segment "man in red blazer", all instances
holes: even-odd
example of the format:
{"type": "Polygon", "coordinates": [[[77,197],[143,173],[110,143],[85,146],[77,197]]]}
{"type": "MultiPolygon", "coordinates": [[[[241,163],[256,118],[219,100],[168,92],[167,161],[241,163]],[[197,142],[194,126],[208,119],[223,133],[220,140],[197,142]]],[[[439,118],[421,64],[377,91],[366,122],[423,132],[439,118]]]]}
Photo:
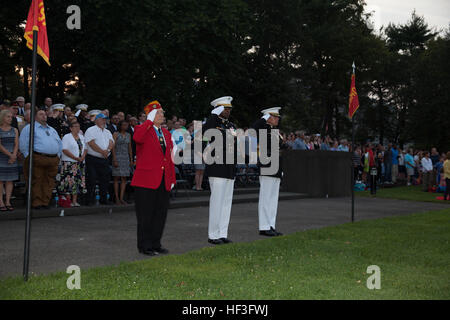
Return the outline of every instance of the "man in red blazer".
{"type": "Polygon", "coordinates": [[[161,240],[166,220],[169,203],[169,197],[170,191],[176,183],[174,164],[172,158],[172,152],[174,147],[171,135],[169,131],[160,127],[165,122],[164,112],[161,106],[157,101],[152,101],[145,109],[147,114],[147,120],[143,123],[135,127],[133,139],[136,143],[136,167],[131,184],[135,189],[135,205],[137,220],[137,245],[140,253],[153,256],[159,254],[164,254],[169,251],[161,246],[161,240]]]}

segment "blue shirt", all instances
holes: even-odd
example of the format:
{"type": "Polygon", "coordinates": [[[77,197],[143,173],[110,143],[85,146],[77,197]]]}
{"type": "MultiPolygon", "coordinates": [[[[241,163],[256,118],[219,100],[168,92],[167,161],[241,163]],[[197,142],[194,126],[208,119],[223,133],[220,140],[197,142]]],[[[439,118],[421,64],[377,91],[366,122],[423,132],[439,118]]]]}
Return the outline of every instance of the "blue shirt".
{"type": "Polygon", "coordinates": [[[413,156],[408,153],[405,155],[404,162],[405,160],[405,165],[407,169],[411,169],[414,168],[414,160],[413,156]],[[410,165],[413,164],[413,166],[410,165]]]}
{"type": "Polygon", "coordinates": [[[397,156],[398,158],[398,150],[393,148],[391,149],[392,159],[392,163],[393,165],[397,165],[399,164],[398,160],[397,156]]]}
{"type": "MultiPolygon", "coordinates": [[[[52,155],[56,154],[61,158],[62,148],[62,142],[56,130],[49,126],[42,126],[39,122],[35,122],[34,137],[34,151],[38,152],[52,155]]],[[[29,155],[29,134],[30,126],[28,123],[21,132],[19,140],[19,148],[21,153],[26,157],[29,155]]]]}
{"type": "Polygon", "coordinates": [[[321,148],[319,149],[323,150],[330,151],[330,148],[328,144],[324,143],[322,143],[321,146],[321,148]]]}
{"type": "Polygon", "coordinates": [[[348,152],[349,150],[349,148],[347,146],[339,145],[337,151],[343,151],[348,152]]]}
{"type": "Polygon", "coordinates": [[[302,139],[298,138],[294,141],[292,149],[295,150],[307,150],[307,149],[306,145],[302,139]]]}

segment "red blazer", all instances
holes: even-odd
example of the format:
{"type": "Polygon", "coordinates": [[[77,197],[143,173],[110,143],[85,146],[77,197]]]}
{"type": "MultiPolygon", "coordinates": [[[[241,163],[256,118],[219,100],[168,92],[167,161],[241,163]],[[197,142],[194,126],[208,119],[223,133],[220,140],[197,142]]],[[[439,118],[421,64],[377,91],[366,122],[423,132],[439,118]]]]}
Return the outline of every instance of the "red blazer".
{"type": "Polygon", "coordinates": [[[161,184],[163,173],[165,178],[165,187],[167,191],[171,191],[171,185],[176,183],[175,170],[174,164],[171,156],[173,148],[173,144],[170,133],[167,129],[162,129],[166,144],[166,153],[163,154],[157,135],[153,126],[153,121],[147,120],[142,124],[135,127],[133,138],[136,143],[136,167],[131,184],[132,186],[153,189],[157,189],[161,184]]]}

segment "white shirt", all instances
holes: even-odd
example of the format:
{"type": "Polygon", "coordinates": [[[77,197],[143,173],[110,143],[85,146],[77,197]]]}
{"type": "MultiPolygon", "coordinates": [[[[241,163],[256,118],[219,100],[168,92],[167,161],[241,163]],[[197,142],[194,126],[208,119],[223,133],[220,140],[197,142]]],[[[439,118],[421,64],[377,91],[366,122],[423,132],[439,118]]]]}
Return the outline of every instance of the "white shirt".
{"type": "Polygon", "coordinates": [[[405,165],[404,160],[404,156],[405,155],[401,154],[399,156],[399,166],[403,166],[405,165]]]}
{"type": "MultiPolygon", "coordinates": [[[[74,156],[78,157],[79,155],[79,148],[77,143],[75,139],[72,134],[73,133],[69,133],[64,136],[62,140],[62,149],[71,152],[74,156]]],[[[83,135],[79,132],[79,138],[81,142],[82,146],[82,150],[81,154],[83,155],[83,154],[86,149],[85,139],[83,135]]],[[[68,157],[63,151],[61,159],[62,161],[77,162],[77,161],[72,158],[68,157]]]]}
{"type": "Polygon", "coordinates": [[[422,171],[425,172],[432,171],[433,169],[432,160],[429,158],[423,157],[421,161],[422,167],[422,171]]]}
{"type": "Polygon", "coordinates": [[[109,141],[114,142],[111,132],[105,128],[101,129],[99,126],[95,125],[87,129],[85,135],[85,141],[89,155],[100,158],[103,158],[103,155],[95,151],[89,146],[89,142],[94,141],[99,148],[103,150],[107,149],[109,145],[109,141]]]}

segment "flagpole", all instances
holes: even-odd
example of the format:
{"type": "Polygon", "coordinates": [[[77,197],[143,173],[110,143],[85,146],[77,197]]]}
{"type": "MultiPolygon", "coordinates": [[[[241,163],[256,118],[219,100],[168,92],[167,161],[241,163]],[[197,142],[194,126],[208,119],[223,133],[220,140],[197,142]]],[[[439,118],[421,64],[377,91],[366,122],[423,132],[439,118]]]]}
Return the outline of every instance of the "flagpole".
{"type": "MultiPolygon", "coordinates": [[[[352,151],[351,178],[351,185],[352,199],[351,218],[352,223],[354,222],[355,208],[354,185],[355,187],[355,170],[353,164],[353,158],[355,151],[355,141],[354,122],[354,114],[353,113],[351,118],[352,120],[352,151]]],[[[355,74],[355,64],[353,61],[353,74],[355,74]]]]}
{"type": "Polygon", "coordinates": [[[23,273],[24,281],[28,281],[29,260],[30,248],[31,215],[32,203],[32,184],[33,164],[34,130],[35,109],[36,103],[36,69],[38,34],[38,30],[33,30],[33,43],[32,66],[32,71],[31,106],[30,119],[29,142],[29,160],[27,188],[27,197],[26,220],[25,236],[24,255],[23,273]]]}

